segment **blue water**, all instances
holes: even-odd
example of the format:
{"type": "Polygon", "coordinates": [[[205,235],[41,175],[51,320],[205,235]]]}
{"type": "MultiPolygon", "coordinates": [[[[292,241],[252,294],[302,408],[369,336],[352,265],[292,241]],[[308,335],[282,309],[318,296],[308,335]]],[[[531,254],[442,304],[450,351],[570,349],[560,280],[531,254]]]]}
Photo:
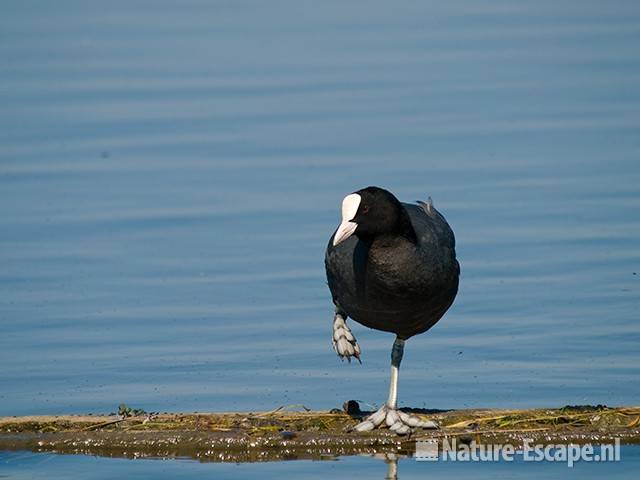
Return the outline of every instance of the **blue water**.
{"type": "MultiPolygon", "coordinates": [[[[64,456],[52,454],[35,454],[28,452],[0,452],[0,477],[5,476],[15,480],[36,478],[59,479],[80,478],[90,480],[118,478],[145,479],[172,479],[177,478],[190,479],[213,478],[217,480],[244,478],[295,479],[358,478],[385,479],[389,470],[383,459],[368,457],[349,457],[323,461],[293,461],[246,464],[219,464],[180,460],[137,460],[117,459],[83,456],[64,456]]],[[[525,462],[517,454],[512,462],[418,462],[411,458],[400,459],[397,464],[397,477],[402,480],[413,479],[441,479],[472,477],[478,480],[501,478],[518,479],[544,478],[553,479],[622,479],[635,478],[640,467],[640,446],[623,446],[620,451],[620,462],[587,463],[581,460],[569,468],[566,463],[540,462],[525,462]]]]}
{"type": "MultiPolygon", "coordinates": [[[[458,2],[292,2],[2,2],[0,21],[0,415],[114,411],[121,402],[150,411],[264,410],[294,404],[325,410],[352,398],[379,406],[386,394],[391,336],[351,324],[363,350],[363,364],[340,364],[330,344],[332,307],[324,276],[323,249],[338,220],[342,196],[370,184],[385,186],[406,202],[431,196],[455,230],[462,273],[459,297],[445,318],[432,330],[407,342],[399,392],[400,405],[435,408],[558,406],[581,403],[639,404],[640,218],[640,4],[635,1],[458,2]]],[[[33,462],[106,462],[114,468],[203,469],[209,466],[35,456],[33,462]]],[[[381,466],[358,458],[338,462],[269,465],[284,472],[353,468],[363,461],[376,477],[381,466]]],[[[230,476],[259,467],[216,466],[230,476]]]]}

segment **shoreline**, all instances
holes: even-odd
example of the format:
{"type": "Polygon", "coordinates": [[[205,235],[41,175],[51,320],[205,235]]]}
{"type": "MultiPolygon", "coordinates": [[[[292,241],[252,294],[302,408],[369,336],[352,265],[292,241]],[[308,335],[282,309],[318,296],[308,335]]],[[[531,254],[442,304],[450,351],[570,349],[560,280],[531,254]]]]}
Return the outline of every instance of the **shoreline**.
{"type": "Polygon", "coordinates": [[[439,425],[439,429],[415,431],[411,436],[400,437],[386,429],[363,433],[347,431],[369,412],[348,413],[340,411],[288,411],[282,408],[269,412],[179,413],[124,415],[79,415],[0,417],[0,450],[25,450],[66,454],[81,454],[129,458],[193,458],[201,461],[234,462],[269,461],[291,459],[321,459],[349,455],[413,455],[417,440],[457,438],[459,443],[507,444],[521,445],[524,439],[540,444],[592,444],[613,442],[617,438],[623,444],[640,444],[640,407],[568,406],[560,408],[516,410],[490,409],[435,411],[404,409],[433,420],[439,425]]]}

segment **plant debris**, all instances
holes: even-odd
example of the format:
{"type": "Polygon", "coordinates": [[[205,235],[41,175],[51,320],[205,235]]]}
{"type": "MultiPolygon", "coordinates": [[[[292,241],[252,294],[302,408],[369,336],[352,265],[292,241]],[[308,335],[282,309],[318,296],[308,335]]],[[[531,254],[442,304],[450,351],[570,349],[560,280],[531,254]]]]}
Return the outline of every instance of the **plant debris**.
{"type": "Polygon", "coordinates": [[[268,412],[201,413],[147,413],[140,409],[132,409],[123,404],[115,416],[84,415],[9,417],[0,418],[0,449],[44,451],[126,457],[190,457],[208,461],[254,461],[296,458],[318,458],[360,454],[412,454],[415,450],[415,441],[433,438],[455,437],[486,443],[521,443],[524,438],[540,443],[605,443],[619,437],[622,443],[640,443],[640,407],[568,406],[556,409],[509,410],[457,410],[441,411],[414,409],[403,409],[409,412],[426,416],[441,427],[436,430],[419,430],[409,437],[399,437],[386,429],[363,433],[347,432],[368,413],[349,405],[350,414],[341,410],[311,411],[305,406],[283,406],[268,412]]]}

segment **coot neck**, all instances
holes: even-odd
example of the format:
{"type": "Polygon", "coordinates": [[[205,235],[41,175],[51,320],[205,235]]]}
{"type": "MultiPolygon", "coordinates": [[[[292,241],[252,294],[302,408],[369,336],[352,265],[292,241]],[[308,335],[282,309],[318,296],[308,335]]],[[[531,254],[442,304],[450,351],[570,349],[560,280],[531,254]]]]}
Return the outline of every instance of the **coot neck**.
{"type": "Polygon", "coordinates": [[[417,243],[417,236],[413,227],[410,220],[408,213],[404,207],[400,206],[399,219],[398,224],[398,229],[397,233],[404,237],[412,243],[417,243]]]}
{"type": "Polygon", "coordinates": [[[397,220],[394,225],[390,230],[373,234],[356,234],[362,242],[369,246],[377,239],[402,237],[411,243],[416,244],[417,242],[417,237],[414,229],[412,225],[408,214],[405,208],[398,202],[397,215],[397,220]]]}

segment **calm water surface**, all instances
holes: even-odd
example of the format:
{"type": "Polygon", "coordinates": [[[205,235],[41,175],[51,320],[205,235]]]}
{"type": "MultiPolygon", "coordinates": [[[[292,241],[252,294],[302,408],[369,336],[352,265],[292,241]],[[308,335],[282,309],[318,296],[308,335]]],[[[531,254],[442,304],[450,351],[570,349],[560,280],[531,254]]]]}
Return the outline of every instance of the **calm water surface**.
{"type": "MultiPolygon", "coordinates": [[[[368,457],[349,457],[323,461],[293,461],[246,464],[217,464],[180,460],[133,460],[80,456],[66,456],[51,454],[35,454],[28,452],[0,452],[0,465],[4,475],[16,480],[36,478],[58,479],[79,478],[94,480],[120,478],[145,479],[172,479],[177,478],[192,479],[213,478],[220,480],[243,478],[292,479],[306,478],[310,479],[349,478],[386,479],[389,470],[383,459],[368,457]]],[[[498,478],[521,479],[577,479],[584,480],[608,478],[612,480],[634,478],[640,465],[640,446],[622,446],[620,452],[620,462],[592,463],[578,462],[571,468],[561,463],[542,463],[524,462],[516,455],[513,462],[469,463],[418,462],[410,458],[399,459],[396,469],[397,478],[401,480],[416,479],[443,479],[471,477],[475,480],[492,480],[498,478]]]]}
{"type": "MultiPolygon", "coordinates": [[[[400,382],[400,405],[435,408],[556,406],[581,403],[638,404],[640,323],[640,5],[634,1],[521,2],[404,2],[391,8],[386,3],[302,2],[3,2],[0,19],[0,415],[112,411],[122,402],[151,411],[261,410],[295,403],[326,410],[352,398],[379,405],[386,393],[391,335],[352,325],[363,350],[363,364],[341,364],[330,347],[332,307],[324,276],[323,249],[338,220],[342,196],[369,184],[386,186],[406,202],[431,196],[456,232],[462,273],[460,293],[449,313],[433,330],[408,342],[400,382]]],[[[361,463],[363,459],[321,464],[326,469],[361,463]]],[[[272,467],[315,470],[315,465],[272,467]]]]}

